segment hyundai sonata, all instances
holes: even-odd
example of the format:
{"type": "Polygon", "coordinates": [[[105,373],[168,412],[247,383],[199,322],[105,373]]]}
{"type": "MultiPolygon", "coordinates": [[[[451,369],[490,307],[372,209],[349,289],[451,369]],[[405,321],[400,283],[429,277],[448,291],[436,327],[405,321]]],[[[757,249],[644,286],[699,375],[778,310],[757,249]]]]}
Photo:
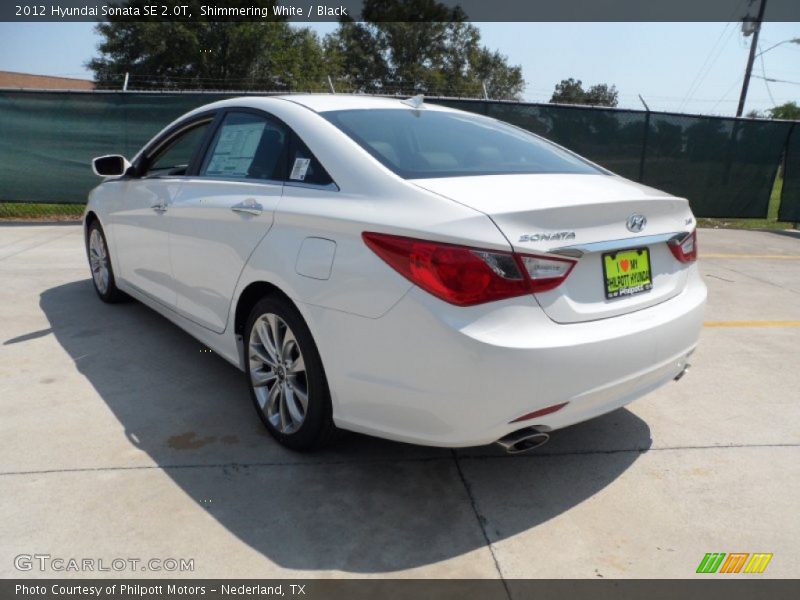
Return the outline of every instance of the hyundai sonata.
{"type": "Polygon", "coordinates": [[[406,100],[336,95],[232,98],[195,109],[166,127],[130,161],[118,155],[95,158],[92,168],[106,179],[91,192],[85,215],[86,246],[96,293],[107,303],[131,296],[153,308],[245,372],[257,414],[274,437],[293,450],[322,447],[340,428],[407,442],[452,447],[499,443],[513,453],[546,442],[549,432],[611,411],[684,374],[698,338],[707,291],[698,273],[695,221],[686,200],[624,179],[536,135],[497,120],[426,103],[419,97],[406,100]]]}

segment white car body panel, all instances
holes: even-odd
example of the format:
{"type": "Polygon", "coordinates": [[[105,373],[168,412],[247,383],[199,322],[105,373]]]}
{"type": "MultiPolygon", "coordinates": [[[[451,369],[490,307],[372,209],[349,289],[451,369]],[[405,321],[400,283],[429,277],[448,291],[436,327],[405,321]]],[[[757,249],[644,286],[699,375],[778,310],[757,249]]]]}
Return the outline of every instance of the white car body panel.
{"type": "MultiPolygon", "coordinates": [[[[554,430],[618,408],[672,379],[683,370],[699,336],[706,293],[695,264],[679,265],[663,242],[649,244],[655,282],[651,292],[609,303],[601,296],[600,251],[585,251],[573,273],[556,290],[468,307],[456,307],[425,292],[395,271],[363,243],[362,232],[373,231],[508,252],[547,254],[567,246],[619,240],[622,247],[637,247],[636,238],[692,230],[695,223],[686,201],[612,175],[513,175],[404,180],[314,111],[373,107],[412,110],[397,100],[330,95],[227,99],[198,109],[178,120],[216,108],[241,107],[263,110],[285,122],[304,141],[337,184],[330,188],[302,184],[220,180],[195,177],[108,180],[91,192],[86,214],[100,221],[107,236],[118,287],[159,312],[241,369],[245,368],[241,336],[236,327],[237,303],[251,286],[267,284],[278,288],[295,303],[317,343],[331,390],[334,422],[340,427],[402,441],[452,447],[489,443],[523,427],[554,430]],[[576,239],[519,242],[524,234],[572,230],[576,239]],[[634,234],[625,229],[625,220],[633,211],[647,215],[647,230],[634,234]],[[565,408],[530,421],[511,423],[518,416],[565,401],[565,408]],[[252,200],[263,207],[259,215],[233,212],[231,206],[252,200]],[[149,208],[162,200],[168,205],[164,213],[149,208]]],[[[441,106],[423,110],[450,111],[441,106]]]]}
{"type": "Polygon", "coordinates": [[[168,307],[175,307],[176,293],[171,284],[171,268],[169,252],[169,222],[165,214],[152,207],[159,205],[169,205],[175,198],[182,183],[179,178],[171,178],[134,182],[122,181],[111,184],[117,194],[117,205],[113,211],[113,252],[119,259],[119,277],[168,307]]]}
{"type": "Polygon", "coordinates": [[[216,333],[222,333],[226,327],[234,290],[244,266],[254,249],[270,230],[283,188],[281,184],[259,183],[248,181],[210,181],[199,178],[186,178],[167,216],[170,221],[169,246],[174,284],[177,295],[177,312],[216,333]],[[257,208],[244,210],[261,210],[260,215],[249,212],[234,212],[233,207],[250,205],[257,208]]]}
{"type": "Polygon", "coordinates": [[[297,274],[314,279],[321,280],[329,280],[333,266],[337,244],[334,240],[318,237],[306,237],[303,241],[299,250],[295,266],[295,270],[297,274]]]}
{"type": "Polygon", "coordinates": [[[609,412],[674,379],[684,368],[697,343],[697,333],[701,327],[706,293],[696,268],[692,267],[692,285],[670,302],[634,313],[625,319],[612,318],[566,326],[554,323],[528,298],[523,297],[489,305],[470,307],[455,315],[450,306],[414,287],[385,317],[367,322],[349,315],[316,309],[308,312],[320,328],[321,352],[327,357],[326,368],[335,397],[338,424],[345,428],[403,441],[451,447],[487,444],[527,425],[551,431],[609,412]],[[566,408],[525,423],[509,423],[515,418],[538,409],[568,401],[566,408]],[[349,331],[347,338],[335,338],[336,331],[349,331]],[[420,323],[413,330],[406,323],[420,323]]]}

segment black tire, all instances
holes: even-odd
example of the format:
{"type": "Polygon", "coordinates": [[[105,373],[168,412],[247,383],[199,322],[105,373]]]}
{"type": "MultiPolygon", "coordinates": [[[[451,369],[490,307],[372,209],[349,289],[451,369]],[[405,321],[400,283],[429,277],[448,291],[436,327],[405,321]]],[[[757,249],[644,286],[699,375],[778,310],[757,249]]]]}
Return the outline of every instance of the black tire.
{"type": "Polygon", "coordinates": [[[250,312],[244,333],[246,378],[254,406],[260,418],[272,436],[284,446],[297,451],[311,451],[321,448],[331,442],[336,436],[337,430],[333,422],[330,394],[322,362],[314,340],[303,318],[291,302],[279,295],[269,295],[260,300],[250,312]],[[262,340],[265,332],[273,339],[271,323],[276,325],[278,332],[278,341],[271,352],[262,340]],[[284,349],[276,353],[284,360],[279,364],[272,360],[277,345],[284,349]],[[304,372],[293,371],[291,367],[298,365],[297,356],[302,358],[304,372]],[[256,375],[262,385],[256,386],[251,369],[255,369],[256,375]],[[304,413],[302,420],[296,421],[294,417],[299,411],[304,413]],[[307,399],[304,412],[301,403],[304,391],[307,399]],[[252,354],[272,359],[268,363],[252,354]],[[253,330],[258,321],[261,333],[253,330]],[[280,343],[288,338],[287,344],[280,343]],[[275,401],[271,402],[274,393],[275,401]]]}
{"type": "Polygon", "coordinates": [[[86,242],[87,259],[89,260],[90,270],[93,286],[98,296],[103,302],[110,303],[116,303],[124,301],[129,298],[126,294],[117,288],[107,242],[103,229],[98,220],[93,220],[87,229],[86,242]],[[103,257],[96,255],[92,246],[93,235],[99,235],[104,253],[103,257]],[[107,272],[106,279],[100,280],[95,270],[98,261],[103,262],[107,272]]]}

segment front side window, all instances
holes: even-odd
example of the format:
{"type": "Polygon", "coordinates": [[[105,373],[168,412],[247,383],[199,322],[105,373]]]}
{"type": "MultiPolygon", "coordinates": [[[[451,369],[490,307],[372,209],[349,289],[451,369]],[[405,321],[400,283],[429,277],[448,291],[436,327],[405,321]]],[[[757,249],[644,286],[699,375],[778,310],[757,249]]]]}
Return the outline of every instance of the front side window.
{"type": "Polygon", "coordinates": [[[412,179],[420,178],[523,173],[603,173],[599,169],[578,157],[535,135],[505,123],[477,115],[436,110],[376,109],[326,111],[322,115],[365,149],[386,166],[402,177],[412,179]]]}
{"type": "Polygon", "coordinates": [[[288,134],[284,127],[264,117],[255,114],[230,112],[226,115],[214,137],[200,174],[209,177],[241,178],[252,179],[282,180],[285,168],[288,134]]]}
{"type": "Polygon", "coordinates": [[[209,120],[191,126],[186,130],[177,135],[158,150],[156,154],[151,158],[145,176],[171,175],[169,176],[185,175],[194,154],[198,148],[210,124],[209,120]]]}

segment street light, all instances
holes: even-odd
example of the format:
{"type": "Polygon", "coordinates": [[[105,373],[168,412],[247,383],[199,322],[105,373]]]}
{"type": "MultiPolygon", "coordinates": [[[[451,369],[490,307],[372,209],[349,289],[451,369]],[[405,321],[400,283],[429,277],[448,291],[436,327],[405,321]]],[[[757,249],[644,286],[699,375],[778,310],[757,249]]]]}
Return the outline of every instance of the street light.
{"type": "Polygon", "coordinates": [[[800,38],[794,38],[792,39],[784,40],[773,45],[766,49],[762,51],[757,53],[756,56],[759,56],[781,45],[789,43],[800,44],[800,38]]]}

